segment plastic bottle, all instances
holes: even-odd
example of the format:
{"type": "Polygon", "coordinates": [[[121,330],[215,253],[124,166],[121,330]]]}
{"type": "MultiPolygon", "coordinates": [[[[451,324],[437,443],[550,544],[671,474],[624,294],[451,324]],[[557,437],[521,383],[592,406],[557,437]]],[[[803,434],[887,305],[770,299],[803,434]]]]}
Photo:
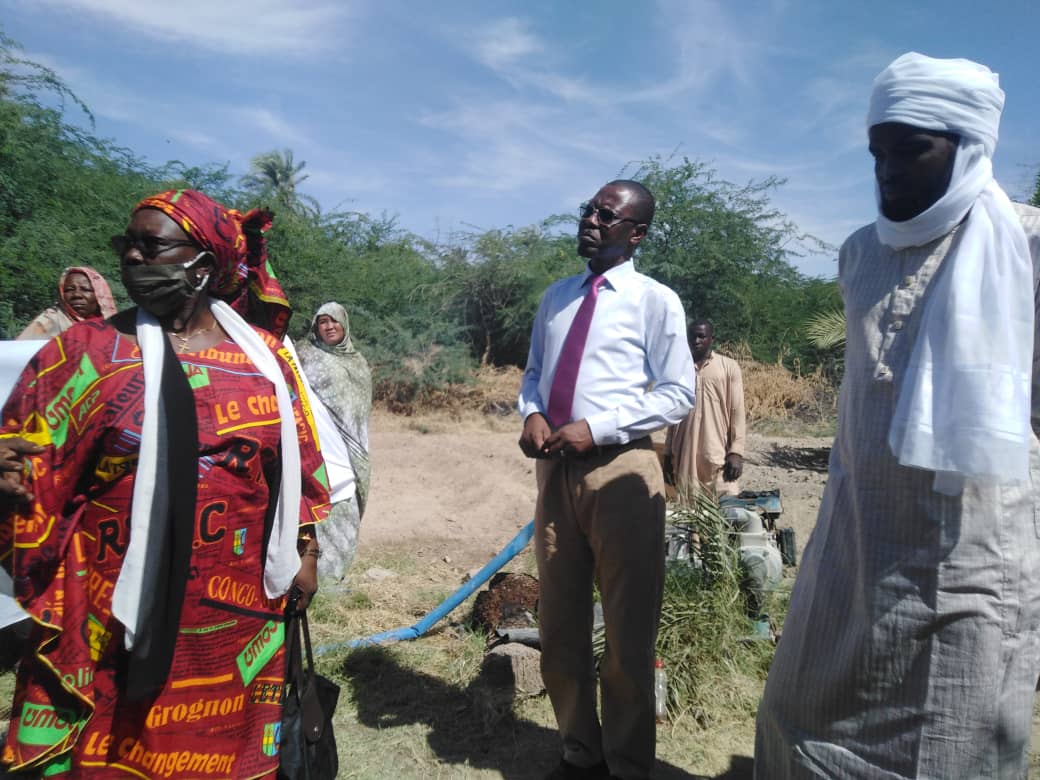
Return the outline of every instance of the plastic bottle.
{"type": "Polygon", "coordinates": [[[668,693],[667,674],[664,663],[661,659],[656,659],[654,673],[655,713],[656,722],[662,723],[667,720],[667,703],[668,693]]]}

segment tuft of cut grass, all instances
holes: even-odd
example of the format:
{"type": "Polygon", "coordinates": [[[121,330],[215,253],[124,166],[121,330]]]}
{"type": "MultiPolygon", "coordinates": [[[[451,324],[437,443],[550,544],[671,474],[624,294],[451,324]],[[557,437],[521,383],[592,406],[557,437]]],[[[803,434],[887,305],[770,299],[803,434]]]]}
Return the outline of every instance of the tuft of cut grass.
{"type": "MultiPolygon", "coordinates": [[[[750,639],[752,625],[748,617],[747,597],[741,587],[743,577],[737,549],[731,542],[728,525],[717,502],[712,496],[701,493],[678,505],[671,519],[673,524],[688,527],[698,541],[697,555],[702,563],[696,568],[685,563],[672,563],[666,569],[665,588],[657,646],[658,656],[664,660],[669,678],[669,711],[673,721],[691,718],[703,728],[736,718],[753,718],[773,653],[772,642],[750,639]]],[[[779,619],[785,600],[772,595],[765,606],[773,610],[773,617],[779,619]]]]}

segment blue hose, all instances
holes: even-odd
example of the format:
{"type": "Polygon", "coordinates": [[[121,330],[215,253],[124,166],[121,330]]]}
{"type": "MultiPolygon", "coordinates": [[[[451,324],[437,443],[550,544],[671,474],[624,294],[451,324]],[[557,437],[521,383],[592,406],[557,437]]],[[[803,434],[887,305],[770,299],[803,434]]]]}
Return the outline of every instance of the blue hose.
{"type": "Polygon", "coordinates": [[[423,618],[412,626],[399,628],[347,641],[322,645],[315,648],[314,655],[319,656],[344,648],[354,648],[417,639],[428,631],[431,627],[448,614],[480,587],[503,566],[523,550],[531,540],[534,530],[534,521],[531,521],[490,561],[474,576],[423,618]]]}

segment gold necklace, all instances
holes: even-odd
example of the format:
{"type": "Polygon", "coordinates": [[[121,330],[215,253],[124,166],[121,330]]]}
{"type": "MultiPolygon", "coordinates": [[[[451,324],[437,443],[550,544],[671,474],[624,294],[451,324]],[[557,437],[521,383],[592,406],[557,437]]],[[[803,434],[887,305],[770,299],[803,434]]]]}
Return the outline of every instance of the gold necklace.
{"type": "Polygon", "coordinates": [[[215,319],[210,326],[198,329],[188,335],[184,336],[172,331],[170,333],[179,343],[178,352],[183,353],[188,352],[189,343],[197,336],[213,330],[218,323],[215,319]]]}

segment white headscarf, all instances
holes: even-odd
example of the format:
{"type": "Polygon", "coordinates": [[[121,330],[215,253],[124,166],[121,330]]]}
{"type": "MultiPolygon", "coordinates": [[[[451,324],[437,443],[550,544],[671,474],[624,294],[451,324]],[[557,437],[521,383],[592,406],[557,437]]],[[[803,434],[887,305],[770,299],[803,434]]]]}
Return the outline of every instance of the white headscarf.
{"type": "Polygon", "coordinates": [[[995,481],[1016,481],[1028,478],[1030,440],[1030,395],[1034,324],[1032,264],[1026,235],[1008,197],[993,178],[991,158],[995,148],[1004,97],[996,75],[983,65],[962,59],[935,59],[911,52],[896,59],[875,80],[868,115],[868,128],[884,122],[897,122],[929,130],[952,132],[960,137],[949,187],[943,197],[920,215],[902,222],[893,222],[879,213],[876,225],[880,241],[895,249],[925,245],[965,222],[938,270],[901,388],[889,434],[889,444],[901,464],[936,471],[935,490],[951,494],[960,493],[965,477],[995,481]]]}

